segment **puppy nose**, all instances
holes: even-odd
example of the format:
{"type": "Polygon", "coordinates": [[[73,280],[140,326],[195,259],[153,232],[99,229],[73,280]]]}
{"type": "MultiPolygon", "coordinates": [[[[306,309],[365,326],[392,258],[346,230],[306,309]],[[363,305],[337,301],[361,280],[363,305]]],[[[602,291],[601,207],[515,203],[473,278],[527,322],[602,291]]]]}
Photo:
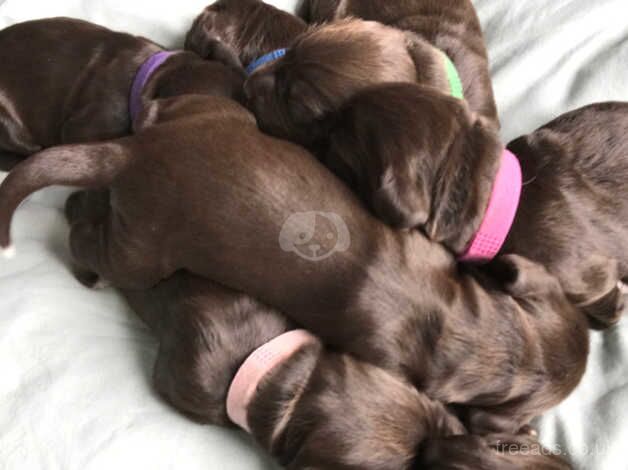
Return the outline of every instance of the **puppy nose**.
{"type": "Polygon", "coordinates": [[[312,255],[316,256],[321,247],[319,244],[311,244],[310,243],[309,248],[312,251],[312,255]]]}

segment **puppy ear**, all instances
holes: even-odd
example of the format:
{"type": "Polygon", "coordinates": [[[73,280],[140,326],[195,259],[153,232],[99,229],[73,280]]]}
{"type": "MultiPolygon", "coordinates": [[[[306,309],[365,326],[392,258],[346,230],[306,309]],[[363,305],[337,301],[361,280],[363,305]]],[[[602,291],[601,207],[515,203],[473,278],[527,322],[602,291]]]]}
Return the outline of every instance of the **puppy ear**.
{"type": "MultiPolygon", "coordinates": [[[[432,145],[425,139],[427,123],[422,120],[423,109],[418,114],[414,107],[425,103],[412,99],[410,85],[395,85],[378,87],[367,90],[355,96],[341,111],[329,127],[329,144],[325,158],[326,164],[366,201],[376,216],[391,226],[405,228],[421,226],[427,222],[430,209],[430,192],[435,164],[432,145]]],[[[424,114],[431,114],[428,109],[424,114]]]]}
{"type": "Polygon", "coordinates": [[[186,38],[185,49],[194,52],[202,58],[206,60],[215,61],[222,63],[227,66],[235,68],[242,68],[242,64],[235,50],[216,38],[212,38],[208,36],[197,35],[197,36],[190,38],[191,37],[186,38]]]}
{"type": "Polygon", "coordinates": [[[319,88],[301,79],[294,79],[286,90],[288,103],[290,108],[290,116],[296,123],[305,124],[311,123],[324,116],[332,107],[324,98],[321,94],[319,88]]]}
{"type": "Polygon", "coordinates": [[[475,116],[470,127],[459,132],[459,138],[455,139],[449,149],[447,157],[439,169],[436,176],[430,219],[426,226],[426,232],[431,239],[445,245],[455,253],[462,253],[479,227],[484,217],[493,186],[495,176],[500,165],[503,148],[497,135],[483,118],[475,116]]]}
{"type": "Polygon", "coordinates": [[[206,60],[217,61],[231,67],[239,68],[243,67],[236,51],[207,31],[205,24],[207,13],[204,12],[198,16],[194,22],[192,27],[188,32],[185,39],[184,49],[194,52],[202,58],[206,60]]]}
{"type": "Polygon", "coordinates": [[[482,220],[501,153],[501,146],[498,137],[468,111],[464,104],[433,89],[412,84],[395,84],[370,88],[355,96],[342,110],[331,129],[328,162],[342,162],[344,170],[352,171],[358,190],[377,216],[391,225],[402,228],[421,227],[436,241],[444,243],[457,252],[462,252],[482,220]]]}

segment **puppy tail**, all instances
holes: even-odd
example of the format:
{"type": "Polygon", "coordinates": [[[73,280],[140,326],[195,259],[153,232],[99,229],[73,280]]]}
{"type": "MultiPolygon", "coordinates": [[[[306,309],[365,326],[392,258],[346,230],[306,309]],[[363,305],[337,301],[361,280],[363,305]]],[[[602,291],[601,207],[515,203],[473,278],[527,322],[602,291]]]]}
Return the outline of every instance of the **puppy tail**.
{"type": "Polygon", "coordinates": [[[8,175],[0,185],[0,249],[3,255],[10,255],[14,253],[10,238],[10,226],[13,214],[21,202],[28,196],[36,191],[52,185],[64,185],[95,189],[102,188],[109,185],[131,160],[131,154],[119,143],[96,143],[61,146],[47,149],[33,155],[16,166],[8,175]]]}
{"type": "Polygon", "coordinates": [[[542,446],[533,436],[524,434],[515,435],[497,434],[485,435],[487,436],[461,435],[430,439],[423,442],[419,449],[419,453],[412,468],[428,470],[566,470],[573,468],[557,453],[549,450],[542,446]]]}

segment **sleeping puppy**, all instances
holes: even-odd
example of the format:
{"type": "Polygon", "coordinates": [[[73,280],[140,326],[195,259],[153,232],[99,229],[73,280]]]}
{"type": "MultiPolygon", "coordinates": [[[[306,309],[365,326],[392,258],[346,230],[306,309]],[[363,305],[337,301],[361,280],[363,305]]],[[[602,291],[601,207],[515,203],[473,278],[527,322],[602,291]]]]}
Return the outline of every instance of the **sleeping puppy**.
{"type": "Polygon", "coordinates": [[[363,361],[403,376],[434,400],[471,407],[465,418],[472,432],[516,432],[532,418],[562,400],[579,383],[587,358],[588,332],[585,321],[563,295],[556,280],[541,267],[516,256],[502,258],[489,277],[473,269],[460,270],[456,259],[441,245],[431,241],[418,231],[397,232],[371,216],[348,188],[302,148],[259,132],[253,116],[231,99],[198,95],[153,101],[138,119],[138,134],[112,142],[66,146],[45,150],[16,167],[0,185],[0,247],[9,247],[9,221],[18,204],[33,191],[54,184],[110,189],[111,203],[100,220],[74,224],[69,242],[77,263],[120,288],[144,290],[182,268],[239,291],[281,310],[330,345],[363,361]]]}
{"type": "MultiPolygon", "coordinates": [[[[495,247],[500,254],[518,254],[541,263],[558,278],[569,299],[590,317],[593,327],[611,326],[620,319],[623,307],[622,282],[628,278],[628,257],[622,255],[623,242],[628,238],[628,199],[625,182],[628,175],[628,103],[606,103],[593,105],[565,114],[531,134],[515,140],[507,146],[517,159],[508,156],[515,167],[520,166],[522,175],[508,187],[507,197],[520,190],[521,194],[511,213],[512,227],[507,222],[500,242],[495,247]]],[[[506,155],[497,135],[457,100],[445,100],[429,90],[399,84],[370,90],[356,97],[336,118],[326,157],[327,164],[360,194],[377,216],[396,227],[416,227],[457,255],[463,256],[487,219],[487,208],[495,190],[496,174],[504,167],[506,155]],[[415,111],[421,108],[432,119],[425,119],[415,111]]]]}
{"type": "Polygon", "coordinates": [[[220,43],[236,52],[251,75],[246,85],[247,98],[262,127],[266,132],[314,147],[316,141],[326,133],[320,118],[337,109],[346,99],[365,87],[384,82],[416,82],[435,87],[449,95],[458,84],[456,72],[452,74],[449,60],[445,54],[414,33],[390,27],[374,21],[345,20],[306,31],[306,25],[296,17],[257,0],[221,0],[211,5],[197,18],[187,36],[186,47],[200,54],[220,43]]]}
{"type": "MultiPolygon", "coordinates": [[[[136,99],[142,104],[153,98],[175,96],[184,92],[228,95],[236,98],[240,96],[243,79],[242,72],[234,67],[228,68],[218,63],[204,61],[191,53],[179,52],[171,56],[163,55],[163,49],[147,39],[113,31],[84,21],[66,18],[55,18],[18,23],[0,31],[0,63],[4,64],[0,78],[0,151],[14,155],[18,160],[47,147],[60,144],[104,140],[118,137],[131,133],[129,98],[138,71],[150,59],[163,57],[164,62],[148,77],[136,99]]],[[[224,48],[214,51],[216,57],[227,63],[228,50],[224,48]]]]}
{"type": "MultiPolygon", "coordinates": [[[[243,422],[258,442],[288,468],[312,468],[401,469],[408,468],[464,470],[495,469],[564,470],[570,466],[544,449],[530,434],[474,436],[468,434],[455,415],[391,374],[342,354],[326,351],[317,339],[311,338],[275,369],[269,370],[248,406],[243,422]]],[[[244,295],[223,287],[211,281],[181,271],[149,290],[123,292],[132,308],[156,334],[160,344],[154,371],[154,382],[159,393],[178,410],[200,423],[232,427],[231,415],[239,422],[243,416],[228,412],[229,395],[238,370],[252,352],[292,329],[290,322],[281,314],[244,295]]],[[[74,193],[66,205],[66,215],[71,225],[84,221],[96,221],[107,215],[109,201],[107,192],[74,193]]]]}
{"type": "Polygon", "coordinates": [[[307,25],[299,18],[260,0],[218,0],[205,8],[203,12],[196,18],[185,39],[185,49],[192,51],[203,57],[215,57],[214,50],[228,48],[233,51],[245,66],[250,64],[259,57],[276,50],[287,47],[296,37],[307,29],[307,25]]]}
{"type": "Polygon", "coordinates": [[[446,54],[456,66],[462,82],[465,98],[472,110],[487,119],[489,123],[497,129],[499,124],[490,76],[488,56],[480,23],[471,0],[400,0],[383,2],[378,0],[303,0],[300,6],[298,14],[309,22],[319,23],[351,17],[380,22],[399,29],[413,32],[446,54]]]}
{"type": "MultiPolygon", "coordinates": [[[[156,334],[160,344],[154,372],[154,382],[161,395],[176,408],[198,422],[224,426],[241,425],[287,469],[357,469],[398,470],[416,468],[433,469],[568,469],[567,464],[549,453],[532,437],[524,435],[470,436],[453,414],[398,378],[376,367],[357,361],[348,355],[326,351],[315,337],[293,330],[285,316],[245,296],[183,271],[147,291],[128,291],[124,293],[131,306],[156,334]],[[244,410],[238,404],[238,377],[250,362],[264,351],[268,356],[274,352],[286,357],[265,372],[244,410]],[[290,338],[297,338],[297,348],[284,345],[290,338]]],[[[244,385],[252,385],[256,382],[244,381],[244,385]]]]}

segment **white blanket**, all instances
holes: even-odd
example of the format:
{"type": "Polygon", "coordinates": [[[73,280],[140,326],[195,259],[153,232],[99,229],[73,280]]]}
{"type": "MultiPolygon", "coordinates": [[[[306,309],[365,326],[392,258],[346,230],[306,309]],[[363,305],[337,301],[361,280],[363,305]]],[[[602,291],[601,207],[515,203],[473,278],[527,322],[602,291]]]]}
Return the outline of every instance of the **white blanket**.
{"type": "MultiPolygon", "coordinates": [[[[170,409],[153,393],[150,377],[156,342],[114,291],[93,292],[83,288],[72,278],[68,268],[67,231],[61,209],[67,190],[50,188],[33,196],[18,211],[12,232],[19,255],[11,261],[0,260],[0,470],[178,469],[228,469],[249,470],[274,468],[269,459],[241,433],[194,424],[170,409]]],[[[476,0],[486,34],[505,141],[535,128],[561,113],[587,103],[605,100],[628,100],[626,70],[628,63],[628,3],[624,0],[528,0],[520,3],[509,0],[476,0]]],[[[569,457],[577,468],[589,470],[619,470],[628,468],[625,455],[628,438],[628,321],[606,334],[593,334],[590,366],[581,387],[566,401],[542,420],[542,439],[547,445],[569,457]]],[[[29,19],[62,15],[83,18],[116,29],[143,34],[167,46],[180,46],[193,17],[206,5],[204,0],[0,0],[0,27],[29,19]]],[[[297,0],[274,0],[275,4],[290,11],[297,0]]]]}

